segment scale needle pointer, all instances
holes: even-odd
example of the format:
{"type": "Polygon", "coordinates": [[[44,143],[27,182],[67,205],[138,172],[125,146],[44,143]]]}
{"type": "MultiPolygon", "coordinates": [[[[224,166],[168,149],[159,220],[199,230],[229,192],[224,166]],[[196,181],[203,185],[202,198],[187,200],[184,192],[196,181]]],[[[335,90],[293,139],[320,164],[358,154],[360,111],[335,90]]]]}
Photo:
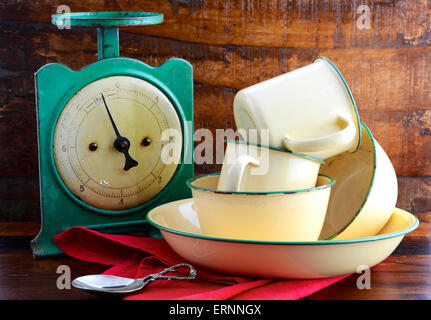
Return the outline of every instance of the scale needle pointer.
{"type": "Polygon", "coordinates": [[[121,136],[110,112],[104,97],[103,94],[101,94],[105,107],[109,117],[117,138],[114,142],[114,148],[119,152],[124,154],[125,158],[125,164],[123,169],[127,171],[128,170],[138,165],[138,162],[131,157],[128,151],[130,147],[130,141],[125,137],[121,136]]]}

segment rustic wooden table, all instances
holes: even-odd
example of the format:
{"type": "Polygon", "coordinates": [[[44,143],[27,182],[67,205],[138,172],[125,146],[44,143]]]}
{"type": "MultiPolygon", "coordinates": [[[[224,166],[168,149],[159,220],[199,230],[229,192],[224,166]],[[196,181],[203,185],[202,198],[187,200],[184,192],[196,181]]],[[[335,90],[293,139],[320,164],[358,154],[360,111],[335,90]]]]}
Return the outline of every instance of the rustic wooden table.
{"type": "MultiPolygon", "coordinates": [[[[57,290],[56,283],[58,275],[56,271],[59,265],[68,265],[71,269],[73,278],[86,274],[102,272],[108,267],[80,261],[66,257],[37,260],[33,259],[29,244],[40,226],[36,223],[0,223],[0,299],[81,299],[85,300],[102,298],[75,289],[65,290],[57,290]]],[[[406,236],[394,253],[383,262],[371,269],[371,289],[365,289],[359,290],[356,285],[356,281],[359,275],[353,275],[307,298],[310,299],[431,299],[431,213],[417,214],[421,222],[418,229],[406,236]]]]}

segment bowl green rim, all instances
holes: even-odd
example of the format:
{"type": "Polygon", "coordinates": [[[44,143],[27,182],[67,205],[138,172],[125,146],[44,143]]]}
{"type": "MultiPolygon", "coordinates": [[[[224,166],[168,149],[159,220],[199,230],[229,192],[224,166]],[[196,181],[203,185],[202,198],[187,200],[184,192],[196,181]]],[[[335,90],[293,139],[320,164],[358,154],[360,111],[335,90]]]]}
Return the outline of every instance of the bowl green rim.
{"type": "Polygon", "coordinates": [[[237,194],[252,195],[285,194],[293,194],[297,193],[314,191],[324,189],[331,187],[336,183],[335,179],[327,175],[323,174],[317,174],[320,176],[328,178],[330,181],[329,183],[321,186],[310,188],[293,190],[281,191],[270,191],[266,192],[262,191],[251,192],[241,191],[229,191],[213,189],[204,188],[192,185],[193,182],[199,179],[211,176],[220,175],[220,173],[213,173],[209,174],[206,174],[193,177],[187,180],[186,184],[189,188],[201,191],[211,192],[219,194],[237,194]]]}
{"type": "Polygon", "coordinates": [[[321,163],[321,164],[325,164],[324,160],[317,157],[312,156],[292,151],[287,149],[283,149],[275,147],[260,144],[242,140],[226,139],[225,138],[225,142],[230,142],[240,144],[244,144],[259,147],[257,148],[268,149],[281,152],[288,153],[304,158],[321,163]]]}
{"type": "MultiPolygon", "coordinates": [[[[379,235],[361,238],[340,240],[328,240],[306,241],[280,241],[258,240],[237,239],[212,236],[188,232],[178,230],[163,226],[152,220],[150,215],[157,207],[147,212],[146,221],[157,229],[178,235],[206,240],[226,242],[250,244],[269,245],[285,245],[289,246],[294,245],[335,245],[355,243],[377,241],[402,236],[416,229],[419,224],[419,219],[411,213],[399,208],[395,208],[402,211],[415,218],[415,220],[413,224],[405,229],[395,232],[379,235]]],[[[188,201],[193,202],[192,197],[188,201]]]]}

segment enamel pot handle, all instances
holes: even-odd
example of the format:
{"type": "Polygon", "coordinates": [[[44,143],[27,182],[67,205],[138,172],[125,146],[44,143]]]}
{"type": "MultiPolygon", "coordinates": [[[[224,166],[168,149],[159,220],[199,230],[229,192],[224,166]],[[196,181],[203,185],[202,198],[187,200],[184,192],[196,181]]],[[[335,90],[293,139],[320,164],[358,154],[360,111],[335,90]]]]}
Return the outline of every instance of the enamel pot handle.
{"type": "Polygon", "coordinates": [[[283,143],[285,147],[289,150],[297,152],[311,152],[324,150],[347,144],[351,142],[354,138],[356,134],[356,129],[355,125],[351,122],[340,116],[337,120],[342,122],[344,127],[343,129],[333,134],[313,139],[303,140],[296,140],[292,139],[286,134],[283,138],[283,143]]]}
{"type": "Polygon", "coordinates": [[[250,165],[258,166],[259,162],[251,156],[247,155],[242,155],[237,158],[232,166],[230,167],[227,175],[226,190],[231,191],[240,191],[240,187],[243,176],[246,168],[250,165]]]}

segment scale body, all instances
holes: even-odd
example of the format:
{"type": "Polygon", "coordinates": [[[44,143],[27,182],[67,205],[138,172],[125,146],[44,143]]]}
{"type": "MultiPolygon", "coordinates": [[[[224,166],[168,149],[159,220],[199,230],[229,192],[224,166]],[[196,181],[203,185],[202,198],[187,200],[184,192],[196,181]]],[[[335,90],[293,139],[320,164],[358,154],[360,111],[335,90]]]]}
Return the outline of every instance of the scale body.
{"type": "MultiPolygon", "coordinates": [[[[160,237],[158,231],[145,223],[148,210],[165,203],[192,196],[184,181],[193,177],[193,76],[191,63],[174,57],[156,68],[134,59],[119,56],[118,27],[156,24],[162,22],[164,15],[153,13],[119,12],[97,12],[92,13],[72,13],[68,18],[72,27],[97,27],[99,60],[78,71],[73,71],[64,65],[56,63],[45,65],[35,73],[36,99],[38,132],[39,170],[41,217],[41,231],[31,243],[34,257],[54,256],[63,253],[54,242],[55,235],[73,226],[82,226],[104,232],[116,233],[144,231],[149,236],[160,237]],[[117,143],[120,138],[126,138],[128,155],[117,143]],[[128,157],[135,162],[128,166],[128,157]]],[[[65,20],[63,15],[53,15],[52,22],[57,25],[65,20]]]]}

